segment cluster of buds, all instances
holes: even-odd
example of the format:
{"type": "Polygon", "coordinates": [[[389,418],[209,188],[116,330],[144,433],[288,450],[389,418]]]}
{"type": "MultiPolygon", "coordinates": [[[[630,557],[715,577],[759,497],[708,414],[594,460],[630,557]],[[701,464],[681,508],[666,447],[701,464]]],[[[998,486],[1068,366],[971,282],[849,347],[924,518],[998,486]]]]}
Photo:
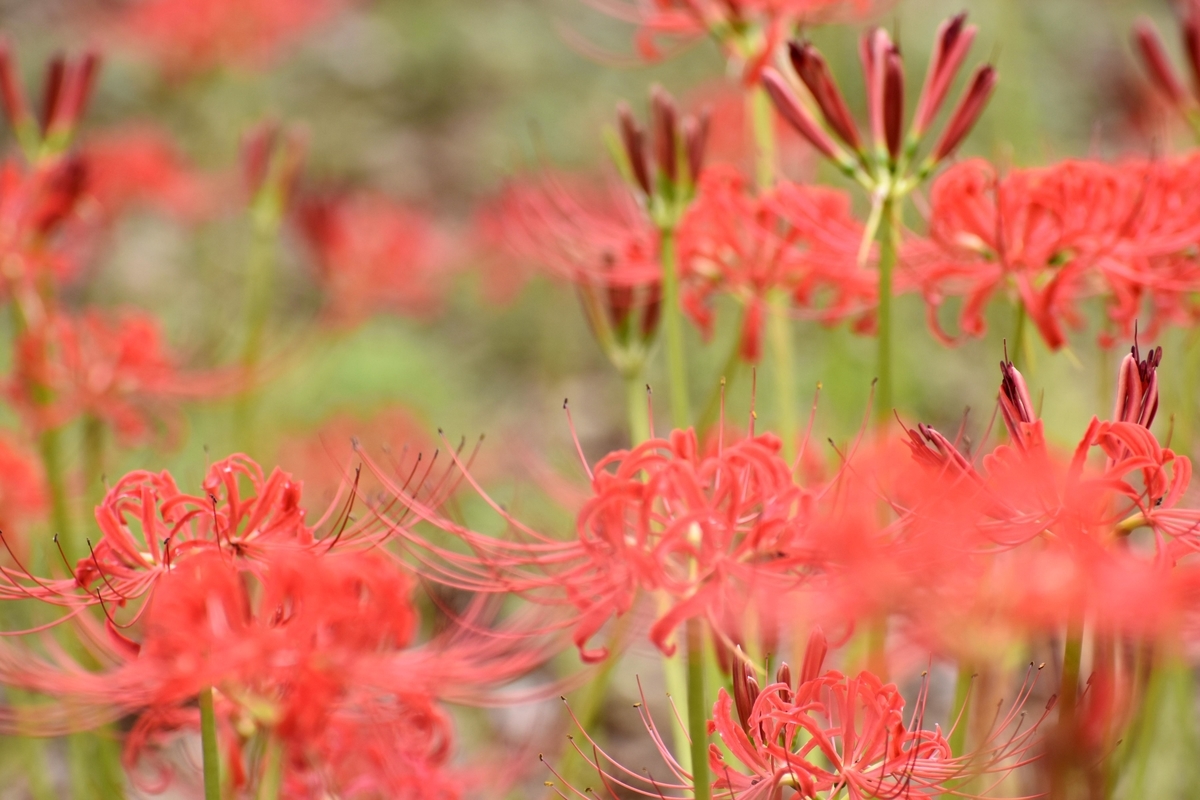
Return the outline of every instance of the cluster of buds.
{"type": "Polygon", "coordinates": [[[1134,45],[1144,63],[1152,82],[1170,105],[1200,134],[1200,0],[1184,0],[1181,24],[1182,41],[1193,80],[1193,87],[1190,93],[1172,65],[1158,30],[1150,20],[1141,17],[1134,25],[1134,45]]]}
{"type": "Polygon", "coordinates": [[[618,108],[620,147],[616,159],[626,178],[640,195],[656,225],[661,229],[674,229],[694,195],[704,163],[710,124],[710,113],[706,109],[698,115],[681,115],[673,98],[657,85],[651,91],[651,118],[649,135],[638,125],[628,105],[622,103],[618,108]]]}
{"type": "Polygon", "coordinates": [[[91,96],[100,63],[99,55],[90,51],[74,60],[60,54],[51,59],[46,70],[40,119],[36,118],[24,91],[14,59],[7,43],[0,41],[0,99],[21,149],[31,162],[61,154],[67,147],[91,96]]]}
{"type": "Polygon", "coordinates": [[[996,85],[997,75],[993,65],[978,66],[936,142],[921,162],[917,160],[918,150],[942,107],[976,36],[976,27],[966,24],[965,13],[944,21],[938,31],[924,86],[908,131],[904,133],[904,66],[900,51],[886,31],[878,27],[867,32],[861,41],[860,54],[867,90],[869,141],[863,137],[821,53],[808,41],[794,41],[789,44],[790,59],[795,72],[812,97],[826,125],[820,123],[781,73],[771,68],[763,71],[762,82],[782,116],[824,156],[872,191],[886,183],[892,196],[904,195],[931,174],[936,165],[954,153],[979,118],[996,85]]]}

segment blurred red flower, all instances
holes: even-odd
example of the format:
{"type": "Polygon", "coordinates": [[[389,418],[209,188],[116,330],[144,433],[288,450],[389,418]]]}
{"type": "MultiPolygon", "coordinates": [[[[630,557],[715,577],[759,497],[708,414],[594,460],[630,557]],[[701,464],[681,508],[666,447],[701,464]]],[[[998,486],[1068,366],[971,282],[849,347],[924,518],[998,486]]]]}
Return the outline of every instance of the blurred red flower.
{"type": "Polygon", "coordinates": [[[299,229],[314,254],[326,300],[326,315],[338,324],[355,324],[380,311],[425,319],[437,314],[453,277],[453,249],[450,239],[422,212],[400,204],[377,192],[312,197],[300,203],[297,213],[299,229]]]}

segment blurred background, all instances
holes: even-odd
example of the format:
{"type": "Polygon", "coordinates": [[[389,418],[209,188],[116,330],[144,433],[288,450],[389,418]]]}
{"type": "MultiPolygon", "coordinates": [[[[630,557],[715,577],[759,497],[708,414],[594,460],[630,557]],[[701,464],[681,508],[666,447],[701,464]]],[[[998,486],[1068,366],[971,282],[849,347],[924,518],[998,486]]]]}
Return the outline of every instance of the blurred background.
{"type": "MultiPolygon", "coordinates": [[[[123,213],[94,238],[66,301],[78,307],[137,308],[157,315],[180,365],[203,372],[236,362],[245,345],[247,263],[256,258],[255,225],[240,167],[247,133],[266,121],[283,127],[305,150],[294,196],[375,192],[428,218],[442,255],[436,291],[399,311],[330,324],[321,286],[321,265],[301,225],[288,216],[279,229],[261,359],[265,374],[240,425],[229,424],[243,398],[188,403],[179,429],[105,452],[106,481],[133,469],[171,469],[181,487],[197,486],[209,462],[239,450],[305,478],[315,511],[353,460],[351,436],[373,447],[429,446],[441,428],[452,443],[487,434],[480,458],[487,483],[508,499],[523,485],[547,483],[540,466],[577,482],[581,477],[562,406],[566,397],[589,460],[628,443],[623,387],[592,337],[572,286],[548,277],[489,274],[497,265],[473,243],[476,212],[511,178],[549,168],[595,176],[610,170],[604,135],[620,99],[644,117],[649,86],[660,82],[686,105],[718,101],[737,86],[715,44],[700,40],[677,56],[649,65],[636,56],[631,26],[577,0],[315,0],[311,17],[280,0],[275,37],[250,36],[254,46],[173,37],[203,22],[180,18],[130,25],[132,3],[108,0],[0,1],[0,23],[30,87],[53,52],[98,47],[105,61],[78,142],[126,144],[134,131],[162,150],[152,165],[130,159],[133,180],[180,180],[181,212],[165,213],[161,202],[123,213]]],[[[896,0],[868,19],[809,30],[857,109],[863,103],[856,48],[859,29],[874,21],[894,30],[914,83],[923,72],[935,28],[944,17],[965,9],[980,31],[972,60],[994,60],[1001,77],[995,98],[957,158],[981,155],[1004,167],[1034,166],[1069,157],[1147,155],[1185,145],[1187,136],[1166,126],[1129,43],[1132,21],[1147,14],[1166,32],[1176,28],[1168,0],[896,0]]],[[[1012,334],[1011,308],[994,303],[987,336],[948,350],[929,334],[919,297],[899,300],[897,401],[906,422],[925,421],[954,431],[969,407],[968,439],[981,439],[993,413],[1004,337],[1012,334]]],[[[1069,446],[1093,415],[1110,409],[1115,366],[1128,344],[1106,351],[1096,345],[1100,309],[1091,309],[1092,320],[1057,354],[1034,340],[1025,372],[1052,439],[1069,446]]],[[[868,412],[876,344],[852,331],[800,320],[793,326],[799,394],[809,399],[821,384],[820,431],[840,441],[855,436],[868,412]]],[[[1162,415],[1180,413],[1173,445],[1191,448],[1195,334],[1172,330],[1164,340],[1162,415]]],[[[688,330],[693,391],[715,391],[734,338],[732,315],[719,305],[711,342],[688,330]]],[[[785,167],[795,180],[843,185],[832,170],[801,150],[785,167]]],[[[751,379],[744,371],[727,389],[727,418],[743,427],[751,409],[751,379]]],[[[525,709],[494,721],[524,731],[543,710],[525,709]]],[[[69,459],[85,495],[98,479],[82,470],[82,449],[69,459]]],[[[774,376],[766,365],[757,374],[759,396],[771,399],[774,376]]],[[[766,399],[757,408],[759,429],[774,425],[775,406],[766,399]]],[[[666,385],[660,353],[650,363],[650,386],[666,385]]],[[[569,526],[564,513],[534,506],[529,514],[569,526]]],[[[0,423],[19,432],[21,418],[3,410],[0,423]]],[[[664,393],[656,402],[660,431],[668,418],[664,393]]],[[[83,524],[86,503],[73,512],[83,524]]],[[[915,210],[908,224],[923,229],[915,210]]]]}

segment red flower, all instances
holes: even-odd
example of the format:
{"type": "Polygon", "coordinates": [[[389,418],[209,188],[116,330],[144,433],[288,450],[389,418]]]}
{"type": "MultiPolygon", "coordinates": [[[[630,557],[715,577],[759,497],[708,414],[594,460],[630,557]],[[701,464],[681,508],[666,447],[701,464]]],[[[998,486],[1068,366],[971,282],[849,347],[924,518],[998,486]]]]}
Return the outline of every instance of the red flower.
{"type": "Polygon", "coordinates": [[[864,14],[874,3],[870,0],[584,0],[588,4],[613,17],[637,26],[635,41],[639,57],[653,62],[709,35],[717,39],[730,57],[744,63],[746,82],[754,82],[763,65],[768,63],[777,45],[798,24],[864,14]]]}
{"type": "Polygon", "coordinates": [[[87,196],[100,206],[101,213],[106,220],[111,220],[131,206],[144,206],[153,210],[164,211],[184,221],[195,220],[211,210],[214,199],[211,184],[181,157],[174,144],[164,132],[147,125],[135,125],[90,136],[80,150],[80,156],[87,169],[87,196]]]}
{"type": "Polygon", "coordinates": [[[777,800],[787,786],[803,797],[845,791],[848,798],[922,796],[951,790],[964,778],[981,775],[1003,775],[1032,760],[1031,752],[1039,743],[1037,728],[1046,715],[1025,728],[1021,711],[1033,688],[1031,680],[1022,686],[1008,714],[996,721],[988,738],[972,753],[953,753],[940,728],[924,729],[924,710],[928,686],[924,686],[907,721],[904,715],[904,700],[895,684],[885,684],[869,671],[852,678],[832,670],[822,675],[804,676],[794,688],[785,678],[758,691],[755,685],[737,706],[722,688],[709,725],[729,749],[732,759],[727,758],[716,744],[710,746],[711,769],[715,777],[713,797],[728,793],[744,800],[777,800]]]}
{"type": "Polygon", "coordinates": [[[946,295],[965,297],[959,328],[968,335],[982,335],[985,305],[996,292],[1009,286],[1051,348],[1059,348],[1066,342],[1066,328],[1082,325],[1078,304],[1083,297],[1102,296],[1121,335],[1130,335],[1135,321],[1145,314],[1144,298],[1152,299],[1151,333],[1166,321],[1190,324],[1200,313],[1190,295],[1200,280],[1192,244],[1200,239],[1200,203],[1188,189],[1200,161],[1137,162],[1115,165],[1072,160],[1045,168],[1013,171],[1001,179],[990,165],[980,161],[968,161],[947,171],[933,186],[930,240],[910,244],[907,259],[918,265],[934,331],[949,341],[935,316],[946,295]]]}
{"type": "Polygon", "coordinates": [[[128,0],[99,22],[124,46],[145,52],[170,73],[187,74],[223,66],[260,68],[275,60],[285,48],[301,38],[347,5],[347,0],[128,0]]]}
{"type": "Polygon", "coordinates": [[[355,324],[377,312],[391,312],[425,319],[436,314],[449,287],[451,248],[449,241],[422,212],[405,207],[376,192],[312,198],[298,209],[299,228],[316,257],[321,284],[326,296],[326,314],[339,324],[355,324]]]}
{"type": "Polygon", "coordinates": [[[177,405],[180,399],[211,396],[236,387],[233,374],[189,373],[179,369],[168,351],[158,321],[152,316],[130,311],[111,321],[94,312],[79,318],[55,315],[26,331],[17,343],[15,375],[8,384],[11,399],[39,431],[54,428],[86,414],[105,420],[124,442],[144,440],[156,433],[172,438],[180,423],[177,405]]]}

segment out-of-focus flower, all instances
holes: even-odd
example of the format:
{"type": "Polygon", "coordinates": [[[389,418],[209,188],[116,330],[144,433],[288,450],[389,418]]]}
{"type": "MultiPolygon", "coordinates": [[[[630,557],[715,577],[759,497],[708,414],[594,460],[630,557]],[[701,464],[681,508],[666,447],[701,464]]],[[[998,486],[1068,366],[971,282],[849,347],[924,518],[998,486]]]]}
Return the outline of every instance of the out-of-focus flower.
{"type": "Polygon", "coordinates": [[[99,56],[93,50],[76,59],[70,59],[61,54],[54,56],[47,65],[40,120],[35,117],[29,103],[7,41],[0,40],[0,100],[15,136],[29,162],[33,164],[59,156],[67,149],[91,97],[100,64],[99,56]]]}
{"type": "Polygon", "coordinates": [[[27,524],[38,517],[46,508],[46,489],[42,466],[33,456],[23,450],[12,437],[0,434],[0,528],[6,548],[16,548],[18,557],[23,561],[28,553],[27,538],[23,535],[27,524]]]}
{"type": "Polygon", "coordinates": [[[355,193],[314,197],[300,203],[297,213],[299,228],[315,256],[326,301],[326,313],[331,320],[341,324],[355,324],[380,311],[427,319],[438,312],[452,276],[453,248],[450,241],[423,212],[402,205],[379,193],[355,193]]]}
{"type": "Polygon", "coordinates": [[[657,332],[661,299],[661,273],[658,230],[628,191],[612,182],[595,185],[563,176],[546,174],[532,181],[514,181],[478,215],[476,227],[478,245],[487,258],[485,281],[495,295],[511,295],[533,266],[577,287],[588,318],[610,357],[623,358],[618,352],[630,348],[642,352],[657,332]]]}
{"type": "Polygon", "coordinates": [[[80,202],[86,191],[87,171],[85,164],[77,158],[55,158],[27,168],[10,159],[0,166],[0,252],[3,256],[3,268],[0,272],[4,293],[21,301],[22,311],[35,322],[47,313],[38,294],[39,282],[48,280],[54,282],[66,280],[78,271],[78,253],[86,243],[83,226],[78,225],[80,202]]]}
{"type": "Polygon", "coordinates": [[[269,66],[289,47],[349,5],[349,0],[123,0],[104,13],[99,20],[92,21],[123,47],[144,53],[154,59],[169,75],[187,75],[223,66],[257,69],[269,66]]]}
{"type": "Polygon", "coordinates": [[[192,221],[210,212],[214,199],[212,183],[186,163],[167,134],[149,125],[137,125],[90,135],[80,148],[80,156],[87,173],[86,193],[89,199],[97,203],[104,218],[109,221],[131,206],[166,212],[184,221],[192,221]]]}
{"type": "Polygon", "coordinates": [[[1200,130],[1200,48],[1200,3],[1195,0],[1182,0],[1177,6],[1181,12],[1180,33],[1189,74],[1192,80],[1191,92],[1172,64],[1157,29],[1151,21],[1144,17],[1138,19],[1133,28],[1133,45],[1147,72],[1151,82],[1171,107],[1195,130],[1200,130]]]}
{"type": "Polygon", "coordinates": [[[157,432],[171,438],[181,423],[178,408],[180,399],[208,397],[234,389],[238,382],[234,374],[187,372],[180,369],[166,347],[159,322],[151,315],[129,312],[110,320],[93,311],[77,318],[57,314],[28,329],[17,342],[15,371],[8,384],[9,396],[37,430],[48,430],[87,414],[103,420],[126,442],[145,440],[157,432]]]}
{"type": "MultiPolygon", "coordinates": [[[[1133,161],[1116,164],[1071,160],[1048,167],[1013,171],[1001,178],[989,163],[972,160],[948,170],[933,186],[930,238],[909,243],[905,257],[922,285],[934,331],[947,340],[936,314],[947,296],[963,296],[960,330],[976,337],[984,331],[984,310],[992,295],[1008,287],[1052,349],[1066,344],[1066,329],[1083,324],[1078,302],[1085,297],[1101,296],[1119,336],[1131,336],[1136,320],[1149,318],[1151,337],[1164,323],[1191,324],[1200,312],[1191,296],[1200,282],[1200,263],[1193,252],[1200,237],[1200,203],[1188,189],[1200,168],[1200,159],[1133,161]]],[[[1114,334],[1104,331],[1101,341],[1110,342],[1114,334]]]]}
{"type": "MultiPolygon", "coordinates": [[[[680,253],[687,281],[684,298],[686,310],[703,332],[711,329],[710,297],[718,293],[728,294],[743,303],[742,357],[752,362],[759,358],[768,293],[777,289],[791,296],[797,314],[832,324],[851,319],[859,330],[871,328],[877,295],[877,276],[870,259],[864,264],[860,259],[864,229],[851,213],[849,196],[828,188],[782,182],[760,195],[751,194],[745,178],[731,168],[717,167],[705,175],[696,198],[680,228],[680,253]]],[[[896,292],[907,291],[911,283],[903,270],[896,280],[896,292]]]]}
{"type": "Polygon", "coordinates": [[[864,15],[872,6],[881,5],[871,0],[583,0],[589,5],[617,19],[636,25],[635,42],[638,54],[642,59],[653,61],[661,59],[706,36],[712,36],[721,46],[728,58],[742,65],[747,83],[755,81],[763,66],[769,62],[777,46],[797,25],[823,22],[864,15]]]}

